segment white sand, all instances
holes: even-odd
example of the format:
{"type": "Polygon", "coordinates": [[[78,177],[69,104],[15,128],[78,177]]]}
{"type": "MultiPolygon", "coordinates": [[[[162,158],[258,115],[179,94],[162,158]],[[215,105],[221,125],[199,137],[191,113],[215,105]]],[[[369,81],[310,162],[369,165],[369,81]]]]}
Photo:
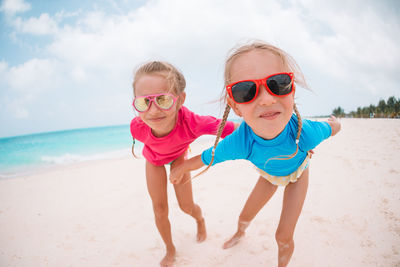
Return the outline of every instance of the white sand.
{"type": "MultiPolygon", "coordinates": [[[[157,266],[164,253],[164,246],[154,224],[151,202],[147,192],[144,173],[144,159],[137,160],[128,156],[122,159],[92,162],[65,167],[39,174],[0,181],[0,266],[157,266]]],[[[309,190],[304,208],[295,232],[296,247],[290,266],[400,266],[400,120],[370,119],[342,119],[342,132],[318,146],[312,159],[309,190]]],[[[193,182],[195,200],[202,208],[206,219],[208,238],[204,243],[197,244],[195,240],[195,221],[179,210],[171,185],[169,189],[170,217],[174,241],[178,251],[177,266],[276,266],[277,252],[274,235],[280,213],[283,190],[279,190],[252,222],[243,241],[229,250],[221,249],[223,242],[234,233],[238,216],[258,176],[247,161],[233,161],[217,165],[193,182]]],[[[193,153],[198,152],[212,144],[212,138],[193,145],[193,153]]]]}

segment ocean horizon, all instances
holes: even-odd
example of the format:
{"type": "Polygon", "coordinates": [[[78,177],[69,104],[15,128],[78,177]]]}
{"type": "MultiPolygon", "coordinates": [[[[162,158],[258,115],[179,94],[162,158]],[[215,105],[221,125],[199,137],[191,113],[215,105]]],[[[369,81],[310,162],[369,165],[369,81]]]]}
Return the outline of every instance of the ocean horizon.
{"type": "MultiPolygon", "coordinates": [[[[130,124],[125,125],[103,126],[36,133],[9,137],[4,137],[0,138],[0,179],[12,178],[32,174],[53,167],[88,161],[106,159],[119,158],[131,155],[132,139],[130,131],[130,124]]],[[[136,140],[135,143],[135,154],[140,155],[143,144],[136,140]]],[[[210,146],[213,146],[214,138],[209,135],[198,137],[198,139],[205,139],[210,138],[210,146]]],[[[240,123],[242,119],[232,119],[231,121],[240,123]]]]}
{"type": "Polygon", "coordinates": [[[132,138],[130,133],[129,124],[125,125],[106,126],[55,131],[0,138],[0,179],[9,178],[33,173],[53,166],[64,165],[86,161],[122,157],[131,153],[132,138]]]}

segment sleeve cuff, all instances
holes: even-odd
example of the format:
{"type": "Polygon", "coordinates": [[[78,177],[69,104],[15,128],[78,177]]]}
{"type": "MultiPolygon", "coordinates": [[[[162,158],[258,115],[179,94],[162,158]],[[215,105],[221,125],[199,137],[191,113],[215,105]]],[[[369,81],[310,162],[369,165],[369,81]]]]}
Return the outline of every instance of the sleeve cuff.
{"type": "Polygon", "coordinates": [[[330,137],[332,134],[332,129],[330,125],[328,124],[330,123],[325,122],[324,123],[326,126],[328,132],[328,136],[326,137],[330,137]]]}
{"type": "Polygon", "coordinates": [[[212,147],[202,152],[201,157],[201,161],[202,159],[203,164],[208,165],[209,165],[209,164],[211,160],[211,153],[212,147]]]}

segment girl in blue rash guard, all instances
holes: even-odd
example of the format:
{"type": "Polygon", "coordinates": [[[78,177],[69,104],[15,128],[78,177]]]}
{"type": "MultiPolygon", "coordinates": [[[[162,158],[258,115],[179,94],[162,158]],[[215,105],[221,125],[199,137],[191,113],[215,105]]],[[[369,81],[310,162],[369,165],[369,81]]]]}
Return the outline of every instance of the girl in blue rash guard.
{"type": "MultiPolygon", "coordinates": [[[[278,185],[285,186],[291,182],[296,182],[298,176],[293,174],[299,174],[308,166],[309,158],[307,152],[331,135],[331,128],[328,123],[324,122],[321,123],[307,120],[303,120],[302,131],[299,144],[299,148],[296,154],[290,158],[283,158],[286,160],[272,160],[277,155],[288,155],[297,149],[295,140],[297,132],[298,122],[297,116],[293,114],[285,128],[276,138],[269,140],[263,138],[255,134],[246,122],[243,122],[227,141],[219,143],[216,148],[213,165],[227,160],[242,159],[246,159],[252,162],[260,173],[265,178],[273,184],[278,185]],[[267,163],[265,159],[271,159],[267,163]],[[305,168],[299,168],[303,164],[305,168]]],[[[201,154],[202,162],[208,165],[211,161],[213,148],[210,148],[201,154]]]]}
{"type": "Polygon", "coordinates": [[[281,216],[275,235],[278,247],[278,267],[287,266],[294,251],[293,235],[305,198],[308,186],[309,166],[310,159],[308,151],[314,148],[325,139],[338,133],[341,127],[340,122],[333,116],[325,122],[319,122],[302,119],[294,102],[295,86],[297,84],[307,87],[302,72],[294,60],[282,50],[267,43],[258,41],[238,48],[228,57],[225,66],[225,97],[227,104],[219,132],[223,127],[231,108],[244,120],[238,129],[219,143],[219,134],[213,147],[175,167],[170,176],[170,181],[175,184],[180,183],[184,173],[208,165],[204,173],[212,164],[235,159],[246,159],[252,162],[260,173],[259,179],[247,200],[239,217],[237,232],[223,245],[225,249],[234,246],[244,235],[246,229],[252,220],[273,195],[278,186],[285,186],[281,216]]]}

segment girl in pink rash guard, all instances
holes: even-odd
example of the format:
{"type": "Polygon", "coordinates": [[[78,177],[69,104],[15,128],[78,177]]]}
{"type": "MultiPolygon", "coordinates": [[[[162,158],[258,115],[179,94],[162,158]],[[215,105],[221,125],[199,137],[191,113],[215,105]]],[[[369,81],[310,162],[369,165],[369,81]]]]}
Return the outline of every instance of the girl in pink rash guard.
{"type": "MultiPolygon", "coordinates": [[[[143,154],[146,160],[146,176],[148,191],[152,201],[156,225],[159,232],[166,246],[166,256],[160,261],[161,266],[173,266],[175,259],[175,247],[172,240],[170,223],[168,217],[167,184],[167,178],[165,164],[170,163],[171,170],[185,159],[189,145],[197,138],[202,135],[209,134],[216,135],[221,121],[211,116],[201,116],[194,113],[183,106],[186,95],[184,91],[186,84],[184,77],[176,68],[169,63],[154,61],[145,64],[139,67],[135,74],[133,86],[135,96],[133,105],[139,115],[132,120],[130,128],[132,137],[144,143],[143,154]]],[[[181,184],[173,185],[180,208],[195,219],[197,224],[197,242],[205,241],[206,235],[205,223],[200,207],[193,202],[192,187],[190,180],[190,173],[186,173],[181,184]]],[[[222,137],[231,134],[237,125],[228,121],[222,129],[222,137]]]]}

